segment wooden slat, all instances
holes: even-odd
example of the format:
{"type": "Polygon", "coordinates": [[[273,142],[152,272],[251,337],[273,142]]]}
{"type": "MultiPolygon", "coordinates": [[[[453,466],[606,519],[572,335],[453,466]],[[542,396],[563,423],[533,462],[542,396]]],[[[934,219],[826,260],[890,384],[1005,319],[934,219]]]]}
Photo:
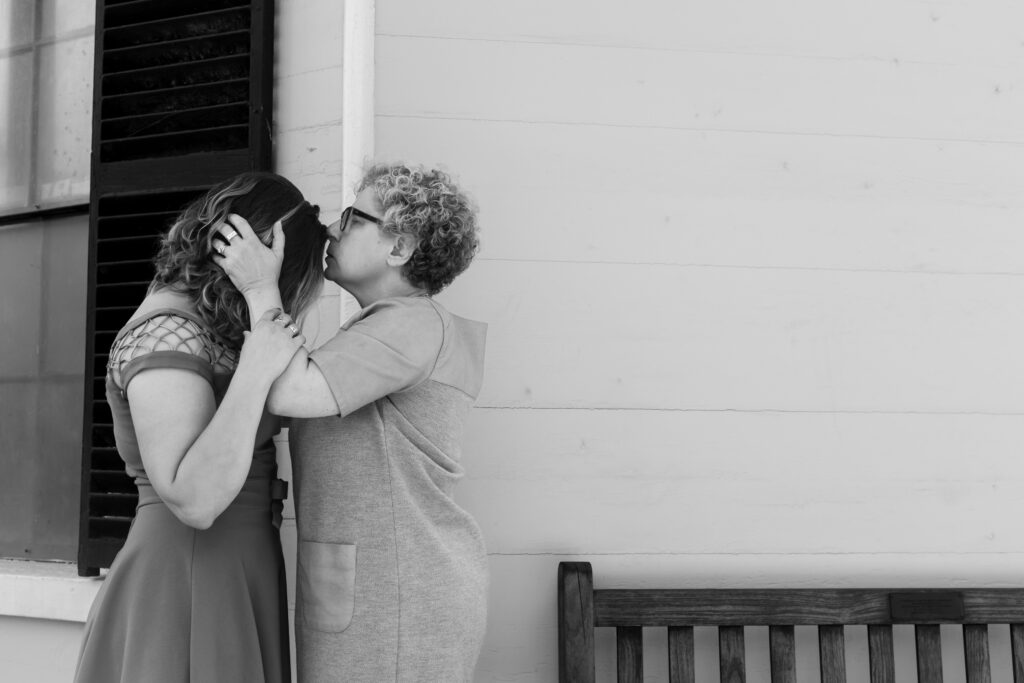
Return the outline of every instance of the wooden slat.
{"type": "Polygon", "coordinates": [[[439,0],[429,3],[379,3],[376,9],[377,32],[384,35],[443,36],[454,38],[618,46],[642,46],[654,49],[705,51],[724,54],[766,54],[853,59],[917,60],[953,65],[983,61],[1005,63],[1006,56],[1018,48],[1017,33],[992,30],[1000,26],[1020,26],[1024,20],[1024,8],[1017,3],[987,2],[942,4],[941,23],[951,22],[951,32],[936,33],[935,24],[940,15],[921,11],[917,3],[871,0],[853,5],[794,0],[783,3],[752,3],[741,0],[720,0],[708,3],[669,2],[645,4],[643,13],[621,12],[622,4],[608,0],[571,0],[555,3],[534,0],[512,3],[468,3],[463,0],[439,0]]]}
{"type": "Polygon", "coordinates": [[[745,683],[745,655],[743,626],[722,626],[718,628],[719,642],[720,678],[721,683],[745,683]]]}
{"type": "MultiPolygon", "coordinates": [[[[1011,623],[1010,627],[1014,682],[1017,683],[1024,683],[1024,623],[1011,623]]],[[[1011,621],[1021,621],[1018,618],[1011,621]]]]}
{"type": "Polygon", "coordinates": [[[561,562],[558,569],[558,631],[559,653],[559,682],[564,683],[592,683],[595,679],[594,652],[594,622],[592,578],[592,569],[589,563],[561,562]]]}
{"type": "Polygon", "coordinates": [[[669,683],[695,683],[695,661],[693,628],[689,626],[668,627],[669,683]]]}
{"type": "Polygon", "coordinates": [[[870,678],[871,683],[894,683],[895,678],[892,627],[888,625],[869,625],[868,630],[870,678]]]}
{"type": "MultiPolygon", "coordinates": [[[[674,590],[598,590],[594,592],[596,626],[668,626],[683,623],[695,626],[801,624],[835,625],[852,624],[892,624],[889,600],[891,591],[871,589],[818,590],[814,589],[674,590]]],[[[1024,589],[978,589],[961,591],[964,602],[964,621],[972,623],[1008,623],[1018,620],[1024,612],[1024,589]]],[[[918,591],[922,594],[933,593],[943,595],[949,591],[918,591]]],[[[941,623],[962,623],[952,619],[941,623]]]]}
{"type": "MultiPolygon", "coordinates": [[[[903,484],[915,476],[915,461],[897,457],[904,443],[917,443],[944,464],[942,471],[913,494],[913,505],[929,512],[926,518],[910,515],[901,524],[914,530],[915,542],[940,553],[950,572],[968,577],[984,574],[986,553],[966,531],[981,526],[986,509],[1011,509],[1024,490],[1024,482],[984,490],[977,472],[994,477],[1013,456],[1011,445],[1024,442],[1024,419],[994,419],[989,415],[916,414],[911,421],[889,414],[776,413],[719,411],[544,409],[476,409],[466,427],[463,452],[489,452],[473,466],[474,476],[462,482],[459,497],[501,552],[527,553],[554,546],[569,537],[593,554],[663,552],[672,557],[657,574],[663,577],[686,571],[673,550],[673,538],[655,526],[624,524],[619,511],[626,505],[637,517],[683,519],[679,528],[693,534],[693,547],[703,571],[741,570],[744,554],[770,552],[772,543],[785,553],[764,558],[765,572],[790,573],[801,541],[795,535],[773,540],[754,525],[736,523],[725,545],[713,535],[698,535],[699,521],[686,516],[690,506],[710,505],[728,495],[735,504],[726,514],[734,521],[770,513],[784,525],[799,521],[800,506],[773,507],[780,494],[792,500],[825,500],[818,484],[834,476],[838,489],[834,500],[815,513],[842,533],[822,539],[822,553],[804,559],[817,573],[867,572],[871,554],[841,554],[843,543],[871,548],[868,536],[874,532],[876,545],[893,550],[906,545],[905,529],[886,527],[885,512],[911,503],[903,484]],[[504,521],[521,512],[523,497],[536,498],[527,515],[534,530],[529,535],[504,521]],[[942,500],[942,490],[955,486],[971,509],[955,510],[942,500]],[[766,489],[756,483],[802,467],[806,477],[789,477],[766,489]],[[973,439],[986,445],[975,461],[960,456],[973,439]],[[841,463],[813,461],[815,451],[845,454],[841,463]],[[945,544],[931,526],[935,522],[957,537],[957,545],[945,544]],[[760,458],[759,444],[772,443],[779,449],[776,460],[760,458]],[[588,456],[586,469],[564,454],[575,447],[588,456]],[[729,472],[744,473],[744,480],[721,477],[725,461],[729,472]],[[687,459],[664,459],[668,451],[689,453],[687,459]],[[962,545],[978,552],[946,552],[962,545]],[[630,451],[628,460],[615,454],[630,451]]],[[[993,552],[1009,551],[1013,543],[1001,533],[1013,526],[1004,514],[988,523],[997,536],[990,543],[993,552]]],[[[918,569],[912,554],[894,555],[892,576],[912,576],[918,569]]],[[[448,306],[470,317],[464,306],[448,306]]]]}
{"type": "Polygon", "coordinates": [[[827,625],[818,627],[821,683],[846,683],[845,667],[844,627],[839,625],[827,625]]]}
{"type": "Polygon", "coordinates": [[[1016,146],[966,143],[948,146],[940,156],[929,141],[778,135],[743,135],[714,131],[689,131],[457,120],[377,117],[377,154],[386,157],[443,159],[466,175],[487,173],[497,187],[482,182],[477,193],[483,206],[499,206],[511,216],[495,217],[495,226],[508,231],[532,215],[535,225],[523,228],[518,235],[497,235],[488,243],[487,258],[615,261],[650,264],[659,263],[742,265],[773,264],[798,266],[872,268],[871,264],[915,271],[968,268],[994,272],[1001,266],[1011,273],[1020,270],[1006,255],[975,251],[963,221],[978,219],[978,234],[1013,248],[1012,218],[996,207],[1018,205],[1010,182],[987,164],[1020,169],[1016,146]],[[592,226],[612,225],[633,219],[651,224],[636,226],[636,236],[650,241],[636,246],[596,237],[592,226]],[[643,192],[645,201],[605,207],[583,206],[615,190],[643,192]],[[863,197],[863,186],[852,181],[853,177],[872,177],[872,194],[901,198],[899,209],[863,197]],[[934,242],[937,261],[914,262],[914,239],[934,242]],[[877,254],[849,234],[874,215],[879,225],[864,225],[861,236],[893,253],[877,254]],[[759,229],[765,212],[792,222],[767,235],[759,229]],[[841,212],[825,231],[813,232],[814,216],[824,211],[841,212]],[[632,166],[642,166],[659,175],[659,182],[624,172],[620,159],[632,166]],[[508,191],[537,195],[529,206],[516,208],[508,191]],[[811,171],[822,154],[829,155],[828,173],[811,171]],[[571,178],[551,158],[564,159],[575,167],[571,178]],[[792,173],[769,161],[782,158],[803,174],[792,173]],[[575,214],[587,221],[583,226],[565,225],[575,214]],[[678,187],[687,187],[687,202],[678,202],[678,187]],[[501,169],[489,161],[498,155],[504,160],[501,169]],[[455,147],[445,142],[455,137],[466,142],[455,147]],[[569,200],[579,209],[557,206],[569,200]],[[564,225],[565,234],[548,235],[564,225]],[[906,174],[915,174],[915,182],[906,183],[906,174]],[[686,154],[687,164],[679,164],[679,154],[686,154]]]}
{"type": "MultiPolygon", "coordinates": [[[[839,412],[871,406],[876,411],[960,412],[969,410],[1015,411],[1011,390],[995,383],[996,372],[979,362],[967,368],[953,367],[947,372],[944,386],[958,386],[955,392],[926,392],[928,373],[960,345],[970,343],[993,362],[1010,362],[1013,345],[1024,346],[1024,328],[1007,330],[999,339],[973,339],[960,323],[966,316],[993,334],[1012,309],[1007,298],[1024,297],[1024,277],[938,277],[888,272],[884,278],[865,274],[749,268],[651,268],[640,264],[480,262],[457,281],[443,302],[469,316],[471,311],[507,331],[496,340],[493,352],[504,360],[491,374],[477,402],[480,407],[594,408],[613,415],[622,410],[833,410],[839,412]],[[819,336],[831,326],[851,320],[872,321],[849,329],[850,344],[830,352],[847,370],[832,386],[831,399],[824,385],[814,382],[800,355],[789,353],[794,343],[810,354],[829,352],[819,336]],[[678,319],[665,314],[660,301],[631,302],[624,292],[632,288],[675,292],[672,308],[706,333],[691,335],[678,319]],[[631,310],[629,325],[620,330],[607,330],[600,315],[587,302],[602,299],[610,309],[631,310]],[[571,321],[560,319],[543,298],[551,283],[558,283],[559,303],[581,311],[571,321]],[[714,357],[726,344],[743,351],[734,363],[735,373],[700,361],[701,358],[714,357]],[[920,285],[925,281],[936,297],[946,297],[942,311],[929,312],[920,285]],[[795,331],[786,330],[786,320],[799,319],[807,310],[822,310],[795,331]],[[676,349],[671,374],[664,371],[665,349],[676,349]],[[886,308],[872,312],[868,303],[873,296],[886,298],[886,308]],[[944,336],[917,349],[912,345],[933,335],[944,336]],[[685,376],[704,389],[672,379],[685,376]],[[875,355],[870,363],[855,347],[875,355]],[[552,339],[565,338],[575,342],[553,345],[552,339]],[[479,292],[488,291],[494,296],[481,302],[479,292]],[[621,357],[625,344],[632,353],[621,357]],[[895,339],[905,346],[892,348],[895,339]],[[713,298],[696,292],[714,292],[713,298]]],[[[902,532],[872,535],[870,524],[848,521],[848,515],[891,503],[874,493],[860,494],[863,474],[840,481],[843,496],[818,512],[836,526],[843,541],[834,536],[822,542],[836,550],[873,539],[879,552],[907,548],[902,532]],[[857,495],[869,495],[868,504],[848,502],[857,495]]],[[[914,504],[934,505],[935,514],[951,528],[944,534],[914,516],[906,532],[915,532],[915,552],[939,550],[947,540],[969,552],[984,546],[954,522],[957,520],[941,505],[941,491],[929,486],[914,492],[914,504]]],[[[800,514],[775,510],[767,503],[763,512],[750,513],[743,493],[760,490],[753,484],[730,482],[720,488],[750,514],[772,514],[774,519],[795,524],[800,514]]],[[[746,553],[792,541],[787,535],[776,541],[761,532],[762,547],[737,543],[746,553]]],[[[646,537],[630,524],[593,524],[603,534],[626,528],[630,535],[646,537]]],[[[966,509],[961,513],[964,524],[983,523],[985,512],[966,509]]],[[[807,500],[817,501],[818,484],[797,479],[807,487],[807,500]]],[[[963,481],[965,501],[985,487],[963,481]]],[[[885,525],[886,517],[877,511],[871,519],[885,525]]],[[[825,480],[825,472],[816,467],[808,471],[825,480]]],[[[1002,504],[1004,494],[985,489],[1002,504]]],[[[715,486],[717,482],[696,482],[694,486],[715,486]]],[[[729,519],[741,517],[739,510],[730,511],[729,519]]],[[[645,495],[652,504],[662,496],[645,495]]],[[[891,505],[905,500],[905,491],[891,505]]]]}
{"type": "Polygon", "coordinates": [[[942,670],[940,628],[938,624],[915,625],[918,678],[918,683],[942,683],[942,670]]]}
{"type": "Polygon", "coordinates": [[[988,626],[984,624],[965,624],[963,628],[966,674],[967,683],[990,683],[991,677],[988,631],[988,626]]]}
{"type": "Polygon", "coordinates": [[[620,627],[616,629],[617,653],[617,677],[618,683],[643,683],[643,662],[642,627],[620,627]]]}
{"type": "Polygon", "coordinates": [[[439,116],[480,120],[553,121],[566,124],[790,132],[825,132],[831,134],[948,139],[1019,140],[1021,133],[1014,120],[984,97],[978,97],[974,84],[980,75],[1009,78],[1011,68],[913,64],[880,73],[876,64],[866,61],[848,64],[841,80],[818,60],[758,54],[695,54],[689,51],[665,52],[654,61],[646,48],[620,46],[606,48],[497,41],[455,41],[445,37],[379,36],[375,44],[377,72],[376,109],[378,116],[439,116]],[[446,84],[410,83],[403,77],[404,55],[416,49],[419,67],[429,72],[453,74],[446,84]],[[687,83],[686,98],[676,94],[679,82],[687,83]],[[879,102],[900,110],[905,116],[895,116],[879,102]],[[934,116],[936,108],[944,108],[950,116],[934,116]],[[816,106],[804,106],[813,92],[816,106]],[[643,72],[642,83],[632,76],[643,72]],[[619,97],[608,98],[610,89],[619,97]],[[574,83],[571,92],[563,84],[574,83]]]}
{"type": "Polygon", "coordinates": [[[771,669],[771,683],[796,683],[795,666],[795,638],[793,626],[770,626],[769,631],[770,663],[771,669]]]}

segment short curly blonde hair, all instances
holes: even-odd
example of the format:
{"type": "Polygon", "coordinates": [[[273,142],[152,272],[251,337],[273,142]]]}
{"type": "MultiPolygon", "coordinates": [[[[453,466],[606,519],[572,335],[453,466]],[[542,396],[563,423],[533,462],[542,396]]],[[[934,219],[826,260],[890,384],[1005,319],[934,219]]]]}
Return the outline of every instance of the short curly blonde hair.
{"type": "Polygon", "coordinates": [[[368,169],[357,187],[357,192],[372,187],[383,208],[384,230],[392,234],[413,236],[416,243],[415,251],[404,267],[403,274],[411,285],[424,289],[431,295],[440,292],[468,267],[479,249],[479,242],[476,209],[469,197],[456,186],[448,174],[439,170],[395,164],[378,164],[368,169]]]}

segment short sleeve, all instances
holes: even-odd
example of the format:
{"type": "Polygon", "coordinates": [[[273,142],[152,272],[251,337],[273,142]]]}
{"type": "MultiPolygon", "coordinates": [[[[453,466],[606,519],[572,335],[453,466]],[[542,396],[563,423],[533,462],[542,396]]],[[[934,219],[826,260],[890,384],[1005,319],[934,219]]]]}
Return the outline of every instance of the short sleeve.
{"type": "Polygon", "coordinates": [[[386,299],[367,307],[356,321],[343,327],[334,337],[311,353],[310,357],[325,377],[342,416],[346,415],[385,396],[411,388],[429,377],[437,361],[444,338],[444,327],[442,317],[428,299],[386,299]]]}
{"type": "Polygon", "coordinates": [[[200,375],[212,385],[216,367],[226,371],[232,369],[237,362],[237,356],[216,342],[211,333],[192,320],[175,314],[169,313],[154,316],[144,320],[118,338],[111,348],[108,369],[115,384],[124,392],[130,382],[139,372],[154,368],[169,368],[187,370],[200,375]]]}

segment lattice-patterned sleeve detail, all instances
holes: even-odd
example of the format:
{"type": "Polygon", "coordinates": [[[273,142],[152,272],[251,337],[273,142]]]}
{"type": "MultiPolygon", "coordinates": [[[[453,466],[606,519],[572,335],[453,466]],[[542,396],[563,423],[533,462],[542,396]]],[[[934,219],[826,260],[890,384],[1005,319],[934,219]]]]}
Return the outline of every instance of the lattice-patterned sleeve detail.
{"type": "Polygon", "coordinates": [[[224,347],[211,333],[193,320],[174,314],[160,314],[144,320],[117,339],[111,349],[108,369],[114,382],[123,392],[133,377],[144,369],[159,368],[172,368],[188,370],[198,373],[211,383],[215,374],[232,372],[237,362],[237,353],[224,347]]]}

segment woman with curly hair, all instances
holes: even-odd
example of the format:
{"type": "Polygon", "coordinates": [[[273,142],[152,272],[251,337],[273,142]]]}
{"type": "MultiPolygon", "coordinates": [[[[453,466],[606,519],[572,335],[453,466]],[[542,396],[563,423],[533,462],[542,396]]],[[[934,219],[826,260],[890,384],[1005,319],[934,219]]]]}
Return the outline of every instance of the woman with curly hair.
{"type": "MultiPolygon", "coordinates": [[[[296,625],[299,680],[381,683],[388,681],[470,682],[485,632],[488,577],[486,553],[478,525],[451,497],[462,472],[460,445],[463,423],[482,383],[485,325],[453,315],[432,298],[468,267],[478,248],[476,216],[466,197],[443,172],[397,165],[372,167],[359,184],[356,200],[329,229],[325,276],[351,293],[363,308],[330,340],[308,355],[301,350],[272,388],[267,404],[274,413],[294,417],[290,433],[299,538],[296,625]]],[[[233,240],[220,262],[256,312],[280,301],[272,275],[276,256],[243,230],[242,239],[233,240]]]]}
{"type": "Polygon", "coordinates": [[[316,299],[323,279],[319,269],[326,234],[314,208],[288,180],[271,173],[247,173],[218,185],[183,211],[165,235],[155,261],[156,275],[144,300],[112,343],[105,384],[118,451],[139,490],[138,509],[124,546],[112,564],[88,617],[75,680],[81,683],[258,681],[280,683],[291,679],[283,560],[278,530],[284,483],[277,479],[273,438],[280,421],[265,411],[269,389],[305,341],[284,310],[300,316],[316,299]],[[273,310],[250,311],[243,297],[211,257],[238,235],[218,235],[213,228],[238,216],[245,217],[248,235],[273,244],[278,269],[273,275],[284,297],[273,310]]]}

